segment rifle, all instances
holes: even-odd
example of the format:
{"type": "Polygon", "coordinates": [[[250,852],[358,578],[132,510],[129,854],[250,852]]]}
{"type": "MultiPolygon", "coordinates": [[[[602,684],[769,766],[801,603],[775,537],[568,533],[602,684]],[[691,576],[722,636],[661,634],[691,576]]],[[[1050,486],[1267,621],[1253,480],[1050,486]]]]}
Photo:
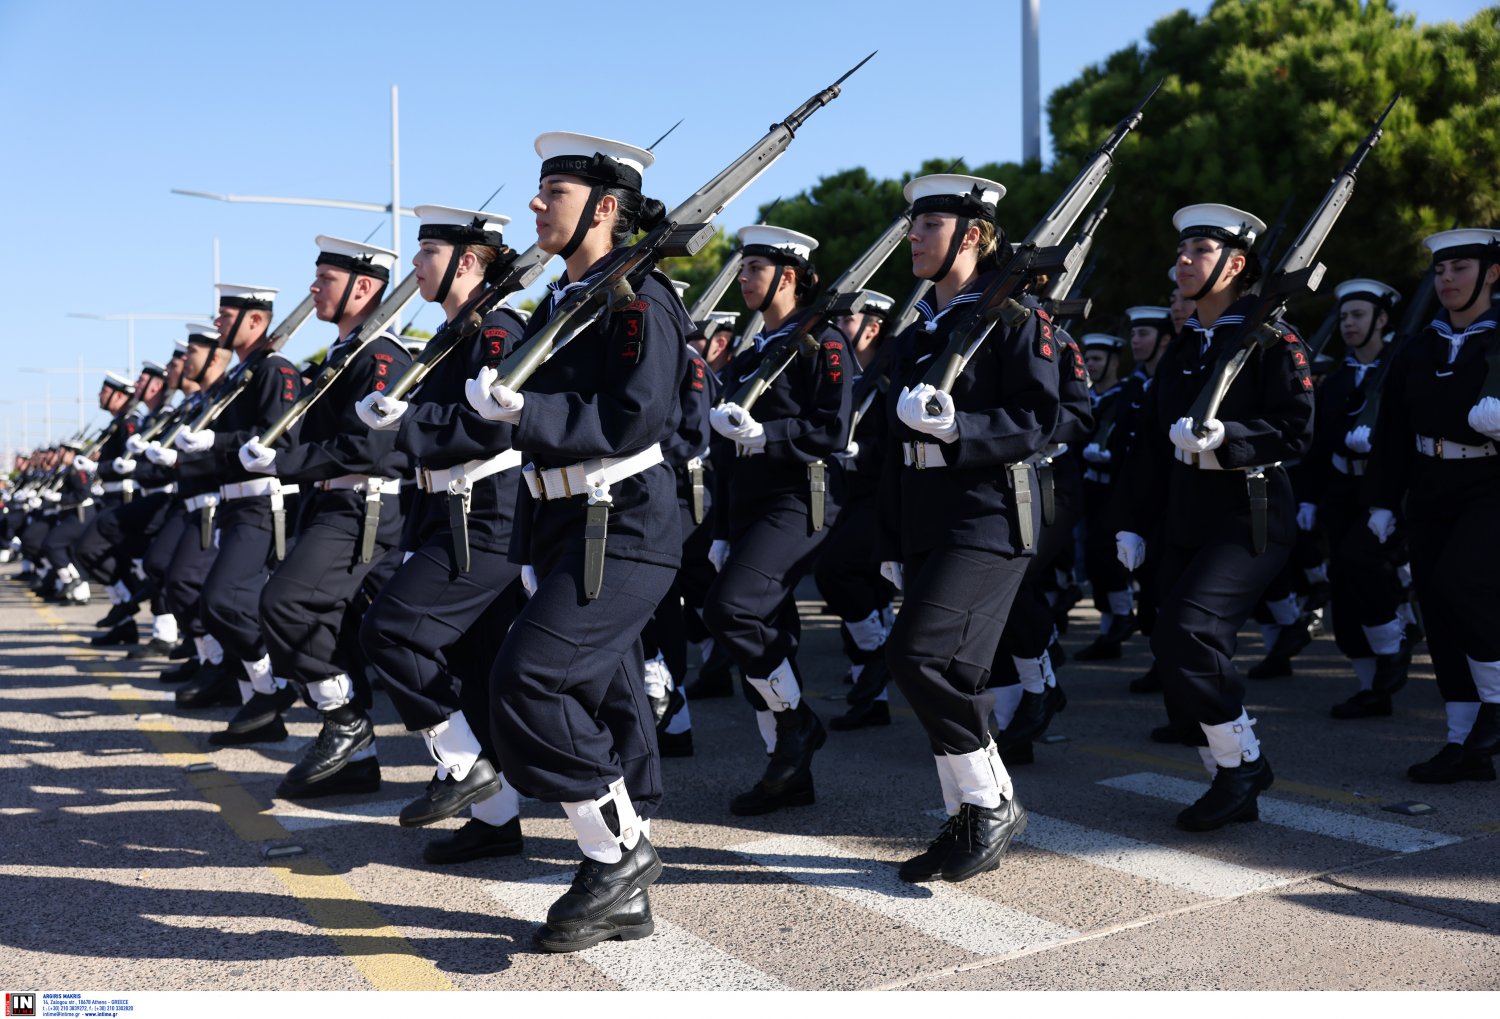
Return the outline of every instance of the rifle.
{"type": "MultiPolygon", "coordinates": [[[[1289,195],[1283,204],[1273,225],[1261,238],[1261,253],[1260,257],[1262,279],[1270,274],[1275,248],[1284,232],[1289,214],[1295,198],[1295,193],[1289,195]]],[[[1260,285],[1258,280],[1256,287],[1260,285]]]]}
{"type": "Polygon", "coordinates": [[[1074,241],[1078,261],[1084,268],[1077,273],[1065,271],[1051,280],[1038,297],[1053,318],[1087,318],[1091,310],[1091,299],[1070,299],[1070,295],[1081,287],[1093,274],[1096,263],[1088,259],[1098,227],[1108,212],[1108,205],[1116,189],[1112,186],[1088,216],[1074,241]]]}
{"type": "Polygon", "coordinates": [[[701,328],[705,325],[708,317],[715,309],[730,285],[738,275],[743,256],[742,251],[736,250],[728,256],[720,270],[697,299],[689,312],[689,317],[695,325],[701,328]]]}
{"type": "MultiPolygon", "coordinates": [[[[809,308],[801,312],[798,327],[766,350],[758,367],[726,402],[733,403],[747,413],[766,390],[790,365],[800,352],[813,353],[820,343],[814,333],[831,319],[842,315],[859,313],[864,301],[863,287],[911,230],[912,216],[911,208],[907,206],[843,274],[819,296],[809,308]]],[[[742,424],[735,414],[730,414],[732,424],[742,424]]]]}
{"type": "Polygon", "coordinates": [[[933,285],[932,281],[925,279],[919,279],[900,309],[891,319],[891,336],[901,335],[916,319],[918,313],[917,306],[930,291],[933,285]]]}
{"type": "Polygon", "coordinates": [[[259,439],[264,445],[271,446],[290,430],[322,395],[329,389],[345,367],[361,349],[379,335],[391,321],[395,320],[418,291],[418,282],[414,271],[407,275],[362,325],[355,338],[346,344],[335,362],[331,354],[325,359],[323,370],[301,395],[259,439]]]}
{"type": "Polygon", "coordinates": [[[1201,439],[1208,432],[1204,422],[1215,418],[1232,383],[1256,347],[1269,348],[1285,336],[1276,325],[1292,296],[1316,290],[1326,270],[1323,264],[1315,261],[1317,253],[1353,192],[1358,168],[1382,135],[1382,125],[1402,95],[1398,92],[1333,181],[1313,216],[1304,226],[1271,276],[1266,278],[1257,302],[1235,334],[1235,342],[1227,344],[1215,364],[1208,383],[1188,411],[1193,420],[1193,433],[1201,439]]]}
{"type": "Polygon", "coordinates": [[[670,213],[641,240],[628,247],[614,249],[601,272],[560,301],[546,325],[519,346],[498,366],[499,382],[512,390],[519,389],[551,354],[611,309],[621,310],[634,299],[636,290],[661,258],[694,255],[713,235],[712,219],[785,152],[798,129],[813,113],[839,96],[841,84],[874,56],[873,52],[827,88],[803,103],[782,122],[774,124],[763,138],[670,213]]]}
{"type": "Polygon", "coordinates": [[[309,293],[271,332],[251,354],[227,373],[199,403],[197,413],[189,420],[178,423],[162,441],[162,445],[170,445],[182,431],[200,431],[209,426],[248,384],[263,361],[284,347],[314,312],[314,296],[309,293]]]}
{"type": "MultiPolygon", "coordinates": [[[[1427,325],[1435,297],[1435,274],[1430,267],[1423,275],[1407,309],[1407,313],[1393,342],[1383,356],[1381,365],[1373,373],[1366,386],[1366,399],[1355,422],[1355,427],[1366,426],[1373,431],[1378,421],[1383,386],[1392,364],[1397,347],[1420,333],[1427,325]]],[[[1496,375],[1495,369],[1491,367],[1486,388],[1496,375]]],[[[1487,392],[1482,395],[1495,395],[1487,392]]]]}
{"type": "MultiPolygon", "coordinates": [[[[1014,296],[1039,275],[1074,271],[1081,262],[1076,244],[1064,246],[1060,244],[1103,185],[1113,165],[1113,154],[1126,136],[1140,124],[1144,107],[1162,86],[1160,79],[1091,155],[1071,184],[1006,260],[994,281],[955,325],[946,349],[934,361],[923,381],[941,391],[948,392],[959,375],[1002,318],[1009,328],[1019,328],[1032,312],[1018,302],[1014,296]]],[[[941,413],[941,405],[935,397],[927,402],[928,413],[941,413]]]]}
{"type": "Polygon", "coordinates": [[[736,356],[752,345],[755,336],[760,332],[764,322],[764,314],[759,311],[753,311],[748,319],[745,328],[736,340],[732,352],[732,356],[736,356]]]}

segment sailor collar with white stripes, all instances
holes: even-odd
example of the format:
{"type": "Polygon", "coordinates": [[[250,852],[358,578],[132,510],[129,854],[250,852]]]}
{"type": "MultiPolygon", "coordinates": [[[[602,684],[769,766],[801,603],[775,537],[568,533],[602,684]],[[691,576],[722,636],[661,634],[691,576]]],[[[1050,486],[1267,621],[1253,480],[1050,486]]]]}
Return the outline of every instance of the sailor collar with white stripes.
{"type": "Polygon", "coordinates": [[[753,340],[754,346],[757,353],[761,352],[771,343],[794,330],[798,324],[795,316],[773,332],[768,334],[763,332],[757,333],[753,340]]]}
{"type": "Polygon", "coordinates": [[[935,310],[931,302],[936,299],[935,294],[931,291],[917,303],[916,308],[923,332],[932,333],[937,330],[939,321],[950,312],[956,309],[970,305],[982,299],[983,289],[970,289],[956,295],[940,310],[935,310]]]}
{"type": "Polygon", "coordinates": [[[1477,336],[1495,330],[1500,323],[1496,319],[1497,311],[1493,308],[1461,331],[1455,331],[1449,322],[1443,317],[1436,318],[1429,325],[1429,329],[1448,342],[1447,364],[1453,364],[1467,339],[1472,336],[1477,336]]]}
{"type": "Polygon", "coordinates": [[[553,310],[573,291],[590,284],[603,275],[603,271],[599,270],[590,273],[586,273],[582,279],[576,282],[568,282],[554,281],[547,284],[549,292],[549,312],[553,310]]]}
{"type": "Polygon", "coordinates": [[[1191,329],[1200,333],[1202,338],[1200,342],[1200,356],[1207,352],[1216,332],[1232,327],[1241,326],[1245,320],[1244,314],[1233,314],[1227,313],[1220,316],[1211,327],[1203,326],[1199,321],[1196,314],[1190,316],[1183,329],[1191,329]]]}

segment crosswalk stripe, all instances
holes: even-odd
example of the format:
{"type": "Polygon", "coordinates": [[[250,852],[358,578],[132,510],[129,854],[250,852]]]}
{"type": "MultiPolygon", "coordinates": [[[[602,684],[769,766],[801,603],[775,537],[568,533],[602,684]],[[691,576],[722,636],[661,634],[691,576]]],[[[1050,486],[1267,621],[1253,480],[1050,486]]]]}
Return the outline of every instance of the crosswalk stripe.
{"type": "Polygon", "coordinates": [[[816,838],[788,835],[731,846],[730,850],[831,895],[909,925],[929,936],[981,956],[1006,954],[1075,938],[1079,932],[983,898],[942,881],[917,886],[901,881],[893,864],[871,860],[816,838]]]}
{"type": "Polygon", "coordinates": [[[1018,840],[1029,846],[1081,859],[1090,864],[1144,878],[1214,898],[1231,898],[1296,880],[1218,860],[1077,825],[1064,821],[1031,813],[1028,829],[1018,840]]]}
{"type": "MultiPolygon", "coordinates": [[[[705,990],[754,991],[786,990],[790,989],[775,978],[739,960],[681,927],[655,914],[655,933],[646,940],[629,943],[606,941],[588,950],[582,957],[626,990],[657,991],[701,991],[705,990]]],[[[544,922],[548,909],[571,882],[572,872],[560,872],[522,881],[499,881],[486,883],[486,891],[526,921],[544,922]]]]}
{"type": "Polygon", "coordinates": [[[268,812],[273,817],[289,832],[306,830],[352,823],[375,823],[394,822],[401,809],[406,805],[406,800],[352,803],[334,809],[319,809],[300,807],[285,809],[279,807],[268,812]]]}
{"type": "MultiPolygon", "coordinates": [[[[1413,853],[1459,843],[1461,838],[1404,825],[1356,816],[1351,814],[1279,800],[1262,795],[1258,800],[1259,818],[1268,823],[1395,852],[1413,853]]],[[[1197,800],[1207,788],[1203,784],[1151,773],[1138,773],[1100,780],[1099,784],[1171,802],[1189,804],[1197,800]]]]}

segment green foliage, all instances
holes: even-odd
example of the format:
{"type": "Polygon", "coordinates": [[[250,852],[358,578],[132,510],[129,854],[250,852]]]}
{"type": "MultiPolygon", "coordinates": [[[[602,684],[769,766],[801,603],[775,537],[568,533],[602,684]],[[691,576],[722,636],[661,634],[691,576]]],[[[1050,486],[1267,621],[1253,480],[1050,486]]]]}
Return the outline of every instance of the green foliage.
{"type": "Polygon", "coordinates": [[[430,331],[415,328],[410,325],[408,325],[401,330],[400,335],[406,337],[415,339],[430,340],[434,334],[430,331]]]}

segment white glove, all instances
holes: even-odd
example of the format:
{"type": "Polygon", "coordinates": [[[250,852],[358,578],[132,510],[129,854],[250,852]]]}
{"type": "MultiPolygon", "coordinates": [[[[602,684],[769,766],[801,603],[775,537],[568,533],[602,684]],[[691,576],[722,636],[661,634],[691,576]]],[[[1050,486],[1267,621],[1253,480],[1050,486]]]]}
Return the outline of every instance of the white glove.
{"type": "Polygon", "coordinates": [[[1500,399],[1486,396],[1481,398],[1477,404],[1469,411],[1467,419],[1470,427],[1492,440],[1500,441],[1500,399]]]}
{"type": "Polygon", "coordinates": [[[239,451],[239,459],[244,469],[252,473],[271,474],[275,473],[273,466],[276,455],[276,451],[260,442],[259,436],[255,436],[242,445],[239,451]]]}
{"type": "Polygon", "coordinates": [[[122,475],[127,475],[133,472],[136,467],[136,460],[124,457],[118,457],[113,460],[112,465],[115,472],[122,475]]]}
{"type": "Polygon", "coordinates": [[[146,456],[152,463],[169,468],[174,467],[178,458],[178,452],[174,449],[162,447],[159,443],[153,442],[146,448],[146,456]]]}
{"type": "Polygon", "coordinates": [[[1385,544],[1395,532],[1395,517],[1392,511],[1376,507],[1370,510],[1367,526],[1380,544],[1385,544]]]}
{"type": "Polygon", "coordinates": [[[924,432],[943,442],[952,443],[958,439],[955,408],[951,396],[926,383],[921,383],[914,389],[904,387],[898,401],[897,412],[901,421],[914,430],[924,432]],[[929,414],[926,403],[935,397],[941,408],[936,415],[929,414]]]}
{"type": "Polygon", "coordinates": [[[896,561],[882,561],[879,568],[881,575],[899,591],[903,588],[903,564],[896,561]]]}
{"type": "Polygon", "coordinates": [[[1371,451],[1371,430],[1369,426],[1361,425],[1346,433],[1345,444],[1351,452],[1368,455],[1371,451]]]}
{"type": "Polygon", "coordinates": [[[144,453],[149,444],[142,434],[137,433],[129,436],[126,441],[125,448],[128,454],[134,456],[138,456],[144,453]]]}
{"type": "Polygon", "coordinates": [[[750,413],[733,402],[726,402],[710,410],[710,425],[719,434],[734,441],[740,453],[751,455],[765,450],[766,442],[763,425],[752,417],[750,413]]]}
{"type": "Polygon", "coordinates": [[[1312,531],[1316,524],[1317,508],[1315,504],[1304,502],[1300,502],[1295,520],[1300,531],[1312,531]]]}
{"type": "Polygon", "coordinates": [[[539,585],[537,574],[533,566],[528,563],[521,568],[521,582],[527,596],[529,598],[535,595],[539,585]]]}
{"type": "Polygon", "coordinates": [[[174,443],[177,449],[183,452],[193,453],[207,451],[213,447],[215,434],[210,428],[197,431],[185,430],[178,435],[174,443]]]}
{"type": "Polygon", "coordinates": [[[488,420],[513,424],[518,423],[524,401],[520,394],[499,383],[499,373],[495,368],[487,366],[479,370],[478,376],[465,382],[465,395],[473,409],[488,420]]]}
{"type": "Polygon", "coordinates": [[[730,554],[730,545],[728,541],[720,539],[716,539],[712,541],[707,557],[717,572],[721,572],[730,554]]]}
{"type": "Polygon", "coordinates": [[[1222,423],[1215,419],[1208,419],[1204,423],[1208,433],[1202,438],[1197,437],[1192,430],[1195,423],[1191,417],[1182,417],[1171,426],[1169,436],[1174,445],[1185,452],[1199,454],[1218,448],[1224,442],[1225,432],[1222,423]]]}
{"type": "Polygon", "coordinates": [[[1112,459],[1112,452],[1100,446],[1095,442],[1091,442],[1084,447],[1082,454],[1084,460],[1092,464],[1101,465],[1108,464],[1112,459]]]}
{"type": "Polygon", "coordinates": [[[98,461],[83,457],[79,457],[74,460],[73,464],[74,468],[88,474],[92,474],[96,472],[98,468],[98,461]]]}
{"type": "Polygon", "coordinates": [[[380,392],[372,392],[356,404],[356,412],[361,421],[369,428],[376,430],[389,430],[398,427],[401,418],[409,406],[407,402],[391,398],[380,392]]]}
{"type": "Polygon", "coordinates": [[[46,491],[41,494],[41,499],[50,503],[61,503],[61,493],[56,491],[46,491]]]}
{"type": "Polygon", "coordinates": [[[1133,572],[1139,569],[1146,559],[1146,540],[1141,536],[1133,532],[1125,531],[1119,531],[1116,535],[1117,558],[1128,571],[1133,572]]]}
{"type": "Polygon", "coordinates": [[[860,448],[859,444],[851,437],[844,452],[846,457],[851,459],[855,459],[859,456],[860,448]]]}

